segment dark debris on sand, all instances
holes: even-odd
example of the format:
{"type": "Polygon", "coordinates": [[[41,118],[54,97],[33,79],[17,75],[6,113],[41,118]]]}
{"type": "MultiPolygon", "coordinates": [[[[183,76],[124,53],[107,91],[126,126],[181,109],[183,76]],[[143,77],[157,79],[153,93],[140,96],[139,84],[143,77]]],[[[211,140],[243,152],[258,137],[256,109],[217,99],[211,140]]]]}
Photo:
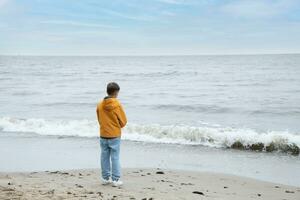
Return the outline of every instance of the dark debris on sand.
{"type": "Polygon", "coordinates": [[[204,193],[199,191],[194,191],[191,193],[202,195],[204,196],[204,193]]]}

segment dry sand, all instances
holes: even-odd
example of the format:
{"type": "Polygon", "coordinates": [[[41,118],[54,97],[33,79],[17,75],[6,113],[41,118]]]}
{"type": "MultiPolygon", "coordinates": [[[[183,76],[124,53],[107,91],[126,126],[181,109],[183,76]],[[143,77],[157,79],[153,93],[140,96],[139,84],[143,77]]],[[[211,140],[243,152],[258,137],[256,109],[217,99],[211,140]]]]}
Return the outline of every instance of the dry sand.
{"type": "Polygon", "coordinates": [[[59,171],[32,172],[30,173],[0,173],[0,199],[76,199],[128,199],[132,200],[137,199],[149,200],[153,199],[157,200],[176,199],[204,199],[241,200],[254,199],[287,200],[300,200],[300,187],[287,186],[278,184],[265,182],[247,178],[222,174],[218,174],[201,172],[175,171],[156,169],[123,169],[123,176],[124,186],[119,188],[115,188],[110,185],[103,186],[100,182],[100,173],[98,169],[96,170],[81,170],[59,171]]]}

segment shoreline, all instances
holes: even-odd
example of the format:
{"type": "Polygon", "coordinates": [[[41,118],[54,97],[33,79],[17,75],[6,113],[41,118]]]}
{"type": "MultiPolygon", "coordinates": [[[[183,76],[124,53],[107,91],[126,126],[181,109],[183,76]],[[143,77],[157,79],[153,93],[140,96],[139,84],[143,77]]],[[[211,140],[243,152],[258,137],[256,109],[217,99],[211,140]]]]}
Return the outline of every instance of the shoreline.
{"type": "Polygon", "coordinates": [[[274,200],[279,199],[299,200],[300,196],[300,187],[291,186],[268,182],[258,180],[239,176],[218,173],[160,169],[148,168],[126,168],[122,170],[122,179],[125,185],[119,188],[115,188],[110,185],[105,186],[101,185],[100,178],[100,169],[63,170],[53,171],[29,172],[18,172],[10,173],[0,172],[0,199],[43,199],[47,198],[56,199],[80,199],[84,198],[89,199],[148,199],[226,199],[241,199],[245,200],[250,199],[270,199],[274,200]]]}
{"type": "MultiPolygon", "coordinates": [[[[167,144],[148,143],[127,141],[122,141],[121,149],[121,164],[123,168],[149,168],[154,169],[158,168],[174,170],[182,170],[219,173],[230,174],[247,177],[270,182],[296,186],[300,186],[300,174],[298,169],[300,164],[300,160],[298,157],[280,154],[245,151],[241,151],[229,149],[218,149],[200,146],[167,144]]],[[[94,139],[77,138],[25,137],[1,137],[0,144],[1,148],[0,153],[0,172],[27,172],[51,170],[94,169],[100,167],[100,148],[99,141],[94,139]]]]}

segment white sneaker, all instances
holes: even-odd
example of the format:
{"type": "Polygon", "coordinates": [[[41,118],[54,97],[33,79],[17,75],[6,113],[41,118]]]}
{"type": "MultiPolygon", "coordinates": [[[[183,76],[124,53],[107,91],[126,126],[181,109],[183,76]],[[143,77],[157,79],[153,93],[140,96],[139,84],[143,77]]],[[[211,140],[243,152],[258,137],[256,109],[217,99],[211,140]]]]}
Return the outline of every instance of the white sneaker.
{"type": "Polygon", "coordinates": [[[107,185],[112,183],[113,182],[109,179],[107,180],[102,178],[102,185],[107,185]]]}
{"type": "Polygon", "coordinates": [[[123,185],[123,182],[120,180],[116,180],[118,181],[112,181],[112,186],[115,187],[119,187],[123,185]]]}

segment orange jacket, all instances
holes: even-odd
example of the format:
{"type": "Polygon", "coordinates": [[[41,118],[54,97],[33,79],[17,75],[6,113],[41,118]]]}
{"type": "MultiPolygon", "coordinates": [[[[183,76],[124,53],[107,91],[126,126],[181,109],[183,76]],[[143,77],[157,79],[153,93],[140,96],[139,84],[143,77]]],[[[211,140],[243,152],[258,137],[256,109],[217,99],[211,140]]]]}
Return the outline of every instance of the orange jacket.
{"type": "Polygon", "coordinates": [[[100,136],[103,137],[113,138],[114,137],[120,137],[121,135],[121,128],[122,128],[126,125],[127,121],[127,119],[124,111],[121,104],[120,103],[116,98],[105,98],[99,103],[98,103],[96,111],[97,115],[97,117],[100,127],[100,136]]]}

